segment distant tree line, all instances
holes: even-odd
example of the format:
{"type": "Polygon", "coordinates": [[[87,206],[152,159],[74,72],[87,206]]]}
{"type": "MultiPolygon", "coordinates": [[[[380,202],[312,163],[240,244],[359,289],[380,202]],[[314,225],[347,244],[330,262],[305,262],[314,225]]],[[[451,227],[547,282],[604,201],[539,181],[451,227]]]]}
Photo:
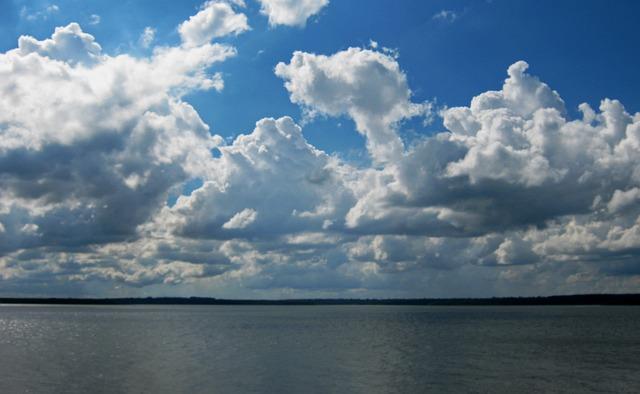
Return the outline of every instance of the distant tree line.
{"type": "Polygon", "coordinates": [[[401,299],[397,298],[383,299],[350,299],[338,298],[304,299],[263,300],[241,299],[222,299],[202,297],[157,297],[135,298],[0,298],[0,304],[42,304],[79,305],[414,305],[437,306],[463,306],[520,305],[524,306],[531,305],[640,305],[640,294],[583,294],[579,295],[561,295],[541,297],[505,297],[483,298],[413,298],[401,299]]]}

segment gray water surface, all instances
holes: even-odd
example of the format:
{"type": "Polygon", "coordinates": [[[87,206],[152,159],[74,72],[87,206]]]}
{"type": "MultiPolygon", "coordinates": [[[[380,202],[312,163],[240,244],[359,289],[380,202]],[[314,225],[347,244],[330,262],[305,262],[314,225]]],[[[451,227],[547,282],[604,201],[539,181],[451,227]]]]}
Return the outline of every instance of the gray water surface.
{"type": "Polygon", "coordinates": [[[0,309],[0,393],[224,393],[247,392],[289,393],[498,392],[591,392],[640,393],[640,307],[531,307],[353,306],[36,306],[2,305],[0,309]]]}

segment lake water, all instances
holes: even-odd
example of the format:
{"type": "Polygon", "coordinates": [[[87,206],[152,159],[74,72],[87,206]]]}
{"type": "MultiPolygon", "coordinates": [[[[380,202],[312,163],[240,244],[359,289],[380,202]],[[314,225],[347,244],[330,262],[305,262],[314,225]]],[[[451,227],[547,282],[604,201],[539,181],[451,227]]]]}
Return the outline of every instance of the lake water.
{"type": "Polygon", "coordinates": [[[0,393],[214,393],[257,392],[280,393],[328,393],[499,392],[508,393],[531,392],[587,392],[640,393],[640,307],[560,307],[324,306],[31,306],[0,306],[0,393]]]}

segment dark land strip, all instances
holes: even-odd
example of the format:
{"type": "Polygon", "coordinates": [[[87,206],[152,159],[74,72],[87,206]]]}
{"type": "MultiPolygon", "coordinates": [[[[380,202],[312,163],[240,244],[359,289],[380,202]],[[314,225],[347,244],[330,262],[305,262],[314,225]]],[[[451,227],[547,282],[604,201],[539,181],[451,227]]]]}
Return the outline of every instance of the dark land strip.
{"type": "Polygon", "coordinates": [[[414,305],[437,306],[490,306],[565,305],[640,305],[640,294],[582,294],[580,295],[560,295],[540,297],[504,297],[482,298],[417,298],[401,299],[397,298],[387,299],[344,299],[340,298],[263,300],[249,299],[224,299],[201,297],[157,297],[135,298],[0,298],[0,304],[34,304],[57,305],[414,305]]]}

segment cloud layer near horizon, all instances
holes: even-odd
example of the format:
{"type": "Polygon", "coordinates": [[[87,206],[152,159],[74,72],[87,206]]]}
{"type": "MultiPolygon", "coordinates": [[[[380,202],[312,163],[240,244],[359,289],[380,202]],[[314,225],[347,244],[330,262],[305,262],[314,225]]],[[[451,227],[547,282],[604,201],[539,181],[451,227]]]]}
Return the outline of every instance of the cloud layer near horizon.
{"type": "MultiPolygon", "coordinates": [[[[303,129],[289,117],[260,119],[254,128],[229,143],[212,133],[183,95],[196,90],[223,90],[223,79],[210,68],[237,54],[233,46],[210,42],[215,38],[249,31],[248,19],[230,2],[210,2],[178,28],[182,43],[173,47],[156,46],[148,57],[103,54],[101,46],[76,23],[57,28],[49,40],[22,36],[16,48],[0,55],[0,280],[7,294],[79,291],[103,294],[118,286],[133,294],[145,290],[258,296],[361,295],[408,296],[447,295],[527,294],[638,289],[640,269],[636,262],[640,248],[640,114],[630,115],[619,101],[604,99],[597,110],[581,103],[582,119],[570,119],[560,94],[528,72],[528,64],[520,60],[509,67],[503,87],[474,96],[468,106],[441,110],[445,130],[405,146],[398,134],[404,120],[429,115],[429,103],[416,103],[398,60],[387,52],[353,47],[328,55],[297,51],[274,68],[292,102],[301,106],[308,120],[318,116],[349,116],[364,139],[374,166],[364,168],[317,149],[305,139],[303,129]],[[200,186],[168,205],[168,198],[194,182],[200,186]]],[[[271,24],[301,25],[327,3],[322,1],[288,19],[281,15],[280,2],[262,2],[271,24]]]]}

